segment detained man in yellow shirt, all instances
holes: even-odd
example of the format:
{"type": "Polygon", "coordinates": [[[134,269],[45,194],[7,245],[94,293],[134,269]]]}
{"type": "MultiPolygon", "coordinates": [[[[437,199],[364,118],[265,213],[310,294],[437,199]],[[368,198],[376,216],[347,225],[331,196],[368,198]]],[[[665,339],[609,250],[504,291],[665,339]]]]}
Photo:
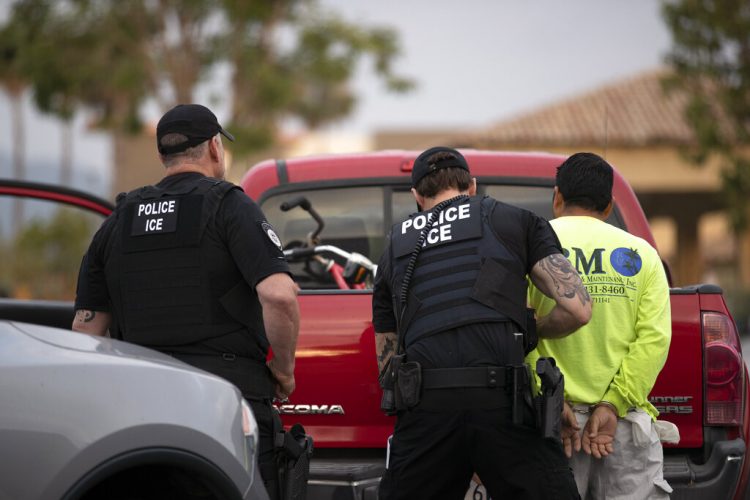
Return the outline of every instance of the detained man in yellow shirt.
{"type": "MultiPolygon", "coordinates": [[[[562,245],[564,254],[578,271],[594,303],[590,322],[569,336],[559,339],[540,339],[537,350],[529,355],[533,367],[538,356],[553,356],[565,377],[565,397],[573,409],[580,429],[583,449],[574,450],[570,462],[582,499],[668,499],[671,488],[663,477],[663,451],[654,425],[658,412],[647,398],[666,360],[671,337],[670,301],[668,283],[662,263],[655,249],[647,242],[605,222],[612,209],[613,170],[606,161],[593,153],[576,153],[558,167],[553,203],[554,219],[551,223],[562,245]]],[[[555,303],[532,285],[529,292],[529,305],[537,310],[537,316],[544,316],[555,303]]]]}

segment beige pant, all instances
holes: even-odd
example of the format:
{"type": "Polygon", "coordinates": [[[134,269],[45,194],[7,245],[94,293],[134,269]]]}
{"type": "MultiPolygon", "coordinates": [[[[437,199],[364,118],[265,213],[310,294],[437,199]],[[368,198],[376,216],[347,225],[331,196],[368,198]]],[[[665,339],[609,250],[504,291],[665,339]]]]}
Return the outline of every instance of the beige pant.
{"type": "MultiPolygon", "coordinates": [[[[661,443],[653,422],[648,414],[641,409],[629,412],[625,419],[619,418],[614,443],[614,452],[606,457],[598,459],[581,451],[574,454],[570,460],[579,493],[583,500],[595,499],[622,500],[668,499],[672,489],[663,477],[663,453],[661,443]]],[[[576,407],[576,415],[579,426],[583,430],[589,417],[589,413],[580,411],[582,407],[576,407]]]]}

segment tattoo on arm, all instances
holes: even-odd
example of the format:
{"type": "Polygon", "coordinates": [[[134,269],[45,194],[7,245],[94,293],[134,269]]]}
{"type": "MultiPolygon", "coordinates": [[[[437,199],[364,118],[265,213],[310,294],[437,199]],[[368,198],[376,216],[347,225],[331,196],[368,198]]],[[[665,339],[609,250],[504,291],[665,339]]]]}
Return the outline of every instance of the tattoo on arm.
{"type": "Polygon", "coordinates": [[[578,297],[583,305],[591,301],[590,297],[577,272],[563,255],[559,254],[553,254],[541,261],[540,264],[542,268],[551,278],[555,286],[558,296],[562,297],[571,298],[578,297]]]}
{"type": "Polygon", "coordinates": [[[79,322],[88,323],[94,320],[96,316],[96,311],[86,310],[78,310],[76,313],[76,320],[79,322]]]}
{"type": "Polygon", "coordinates": [[[80,309],[75,312],[73,321],[71,326],[74,331],[91,335],[100,336],[106,336],[109,328],[112,322],[112,317],[110,313],[105,311],[96,311],[84,309],[80,309]]]}
{"type": "Polygon", "coordinates": [[[378,364],[381,365],[395,352],[396,346],[396,339],[391,337],[390,335],[383,335],[384,339],[383,340],[384,342],[382,351],[378,355],[378,364]]]}

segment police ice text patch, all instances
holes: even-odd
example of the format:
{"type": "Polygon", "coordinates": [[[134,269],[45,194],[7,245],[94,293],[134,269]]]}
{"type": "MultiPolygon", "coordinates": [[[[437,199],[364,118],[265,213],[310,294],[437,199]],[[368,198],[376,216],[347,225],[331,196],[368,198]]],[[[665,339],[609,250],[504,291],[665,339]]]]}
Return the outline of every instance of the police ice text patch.
{"type": "Polygon", "coordinates": [[[133,223],[131,231],[131,236],[138,236],[152,234],[158,234],[171,233],[176,231],[179,208],[179,198],[173,198],[171,199],[163,199],[151,201],[145,201],[134,204],[133,223]]]}
{"type": "Polygon", "coordinates": [[[411,253],[414,249],[422,230],[426,230],[423,248],[431,247],[454,242],[482,237],[480,200],[473,200],[468,202],[448,207],[437,215],[437,220],[433,221],[431,212],[421,212],[413,215],[408,219],[395,226],[392,235],[393,240],[394,256],[399,257],[411,253]]]}

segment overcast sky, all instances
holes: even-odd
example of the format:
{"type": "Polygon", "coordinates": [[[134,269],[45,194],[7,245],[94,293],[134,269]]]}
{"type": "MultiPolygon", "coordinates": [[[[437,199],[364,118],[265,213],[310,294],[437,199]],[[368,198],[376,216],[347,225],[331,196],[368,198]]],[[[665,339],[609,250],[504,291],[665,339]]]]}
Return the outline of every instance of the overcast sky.
{"type": "MultiPolygon", "coordinates": [[[[359,104],[352,117],[330,127],[334,131],[367,133],[386,128],[413,128],[480,127],[661,65],[671,40],[659,12],[660,0],[319,0],[322,7],[337,12],[345,19],[368,26],[390,26],[398,30],[403,51],[395,66],[398,72],[415,80],[418,88],[406,95],[387,94],[366,63],[359,68],[354,84],[360,95],[359,104]]],[[[43,161],[57,163],[60,149],[60,127],[55,121],[38,115],[27,105],[27,154],[30,162],[43,161]]],[[[98,172],[111,165],[111,146],[106,134],[86,133],[84,119],[78,118],[73,162],[79,168],[98,172]]],[[[0,94],[0,176],[9,174],[10,122],[8,100],[0,94]]],[[[0,0],[0,11],[10,4],[10,0],[0,0]]]]}
{"type": "Polygon", "coordinates": [[[660,1],[655,0],[369,0],[321,0],[322,5],[364,25],[390,25],[397,29],[401,38],[403,53],[396,66],[400,73],[415,78],[419,87],[408,95],[389,95],[366,67],[361,68],[355,86],[362,94],[355,116],[334,128],[366,131],[386,127],[412,127],[481,126],[661,65],[670,44],[670,36],[660,16],[660,1]]]}

